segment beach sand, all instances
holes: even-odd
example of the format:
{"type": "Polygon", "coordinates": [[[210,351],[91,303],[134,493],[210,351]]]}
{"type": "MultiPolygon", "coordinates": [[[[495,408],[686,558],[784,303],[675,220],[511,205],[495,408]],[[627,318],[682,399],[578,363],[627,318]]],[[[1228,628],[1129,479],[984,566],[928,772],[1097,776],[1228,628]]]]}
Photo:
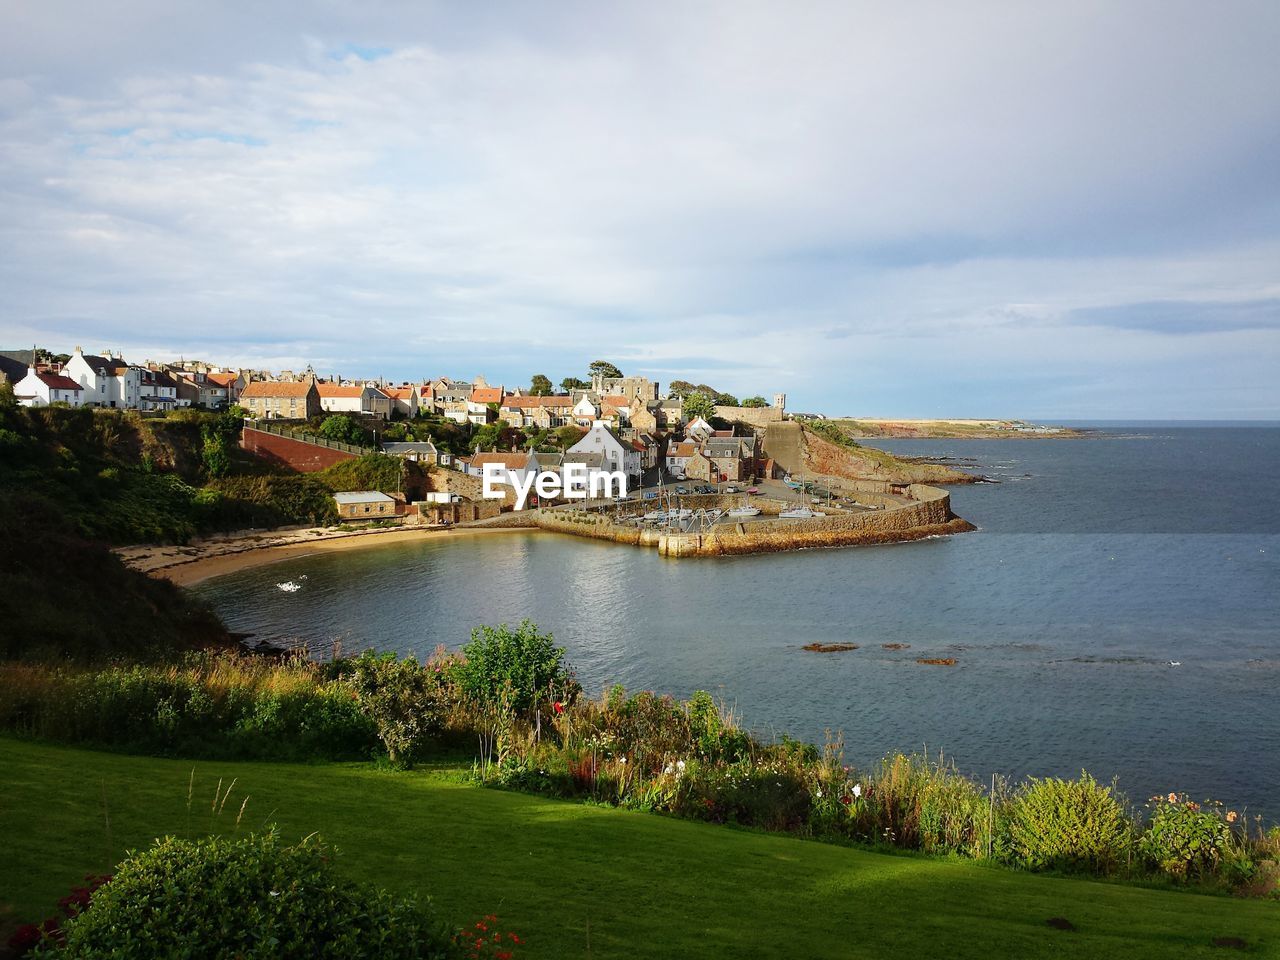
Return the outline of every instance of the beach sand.
{"type": "Polygon", "coordinates": [[[488,536],[522,530],[527,528],[420,528],[394,528],[356,531],[324,528],[304,528],[247,534],[198,540],[186,545],[149,545],[120,548],[115,551],[128,566],[155,577],[168,580],[180,586],[190,586],[211,578],[249,568],[316,553],[369,548],[413,540],[441,540],[467,536],[488,536]]]}

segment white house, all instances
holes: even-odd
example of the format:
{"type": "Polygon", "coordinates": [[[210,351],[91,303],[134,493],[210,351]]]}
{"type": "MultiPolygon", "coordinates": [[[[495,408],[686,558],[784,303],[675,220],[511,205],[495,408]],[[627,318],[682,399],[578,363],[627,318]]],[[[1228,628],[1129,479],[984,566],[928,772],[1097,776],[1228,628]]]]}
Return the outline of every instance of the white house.
{"type": "Polygon", "coordinates": [[[317,382],[316,386],[319,394],[321,409],[328,413],[347,413],[357,415],[366,415],[389,419],[391,410],[391,399],[378,388],[367,385],[348,385],[325,382],[317,382]]]}
{"type": "Polygon", "coordinates": [[[713,427],[702,417],[696,417],[689,421],[684,430],[684,436],[688,439],[692,440],[696,443],[700,444],[707,440],[715,431],[713,427]]]}
{"type": "Polygon", "coordinates": [[[27,375],[14,386],[15,397],[21,405],[32,407],[46,406],[56,403],[64,403],[74,406],[82,406],[84,391],[80,384],[65,375],[38,371],[33,367],[29,367],[27,375]]]}
{"type": "MultiPolygon", "coordinates": [[[[467,420],[473,424],[482,425],[487,424],[493,418],[490,405],[500,405],[503,399],[504,391],[502,387],[492,387],[477,385],[473,389],[466,403],[467,420]]],[[[482,378],[476,377],[476,384],[483,383],[482,378]]]]}
{"type": "Polygon", "coordinates": [[[137,409],[140,405],[141,381],[141,371],[108,351],[105,356],[84,354],[82,347],[77,346],[74,353],[62,369],[62,374],[77,382],[82,387],[82,405],[137,409]]]}
{"type": "Polygon", "coordinates": [[[575,403],[572,410],[572,417],[574,422],[580,425],[589,426],[595,423],[599,417],[600,409],[592,399],[589,394],[583,393],[575,403]]]}
{"type": "Polygon", "coordinates": [[[567,451],[572,454],[585,453],[600,453],[604,459],[603,468],[609,471],[623,471],[630,480],[639,480],[641,473],[641,453],[631,443],[621,441],[610,431],[605,423],[596,420],[584,436],[567,451]]]}
{"type": "Polygon", "coordinates": [[[419,389],[407,384],[400,387],[388,387],[382,391],[391,400],[391,409],[393,413],[397,412],[410,419],[417,416],[419,409],[419,389]]]}
{"type": "Polygon", "coordinates": [[[144,411],[169,411],[180,405],[177,380],[166,371],[143,368],[137,368],[140,381],[138,407],[144,411]]]}
{"type": "Polygon", "coordinates": [[[674,476],[678,478],[684,478],[689,459],[693,457],[697,451],[697,444],[687,442],[669,443],[665,460],[667,470],[674,476]]]}

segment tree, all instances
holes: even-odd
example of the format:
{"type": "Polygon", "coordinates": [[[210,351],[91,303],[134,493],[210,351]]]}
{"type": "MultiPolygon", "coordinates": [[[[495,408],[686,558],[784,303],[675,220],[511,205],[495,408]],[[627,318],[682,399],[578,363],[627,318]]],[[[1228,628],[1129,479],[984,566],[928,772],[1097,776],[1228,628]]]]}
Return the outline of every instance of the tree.
{"type": "Polygon", "coordinates": [[[558,428],[555,432],[555,442],[563,449],[567,449],[578,442],[583,437],[583,431],[575,425],[567,424],[558,428]]]}
{"type": "Polygon", "coordinates": [[[739,406],[738,400],[734,395],[727,393],[720,393],[715,396],[715,402],[717,405],[734,407],[739,406]]]}
{"type": "Polygon", "coordinates": [[[413,658],[401,660],[394,654],[378,654],[368,651],[353,662],[354,669],[347,681],[361,710],[374,724],[392,762],[398,762],[408,757],[423,739],[439,731],[443,718],[443,700],[436,671],[420,664],[413,658]]]}
{"type": "Polygon", "coordinates": [[[327,439],[359,446],[365,446],[367,438],[365,430],[356,419],[348,415],[340,414],[329,415],[324,419],[317,431],[318,435],[327,439]]]}
{"type": "Polygon", "coordinates": [[[13,386],[8,380],[0,382],[0,409],[10,409],[18,407],[17,401],[13,386]]]}
{"type": "Polygon", "coordinates": [[[540,633],[534,622],[525,619],[515,630],[504,624],[497,627],[483,626],[473,629],[471,641],[462,649],[463,656],[451,665],[452,675],[464,695],[478,705],[493,705],[503,702],[518,714],[527,713],[540,702],[556,697],[571,700],[579,688],[573,673],[565,661],[565,649],[555,645],[553,635],[540,633]]]}
{"type": "Polygon", "coordinates": [[[701,392],[692,392],[683,399],[683,414],[686,420],[691,420],[697,417],[708,419],[714,414],[714,403],[710,396],[701,392]]]}
{"type": "Polygon", "coordinates": [[[747,408],[761,408],[769,406],[768,402],[762,397],[758,395],[745,398],[740,405],[747,408]]]}
{"type": "Polygon", "coordinates": [[[608,378],[621,378],[623,375],[619,368],[610,362],[603,360],[598,360],[593,362],[589,366],[589,371],[593,376],[598,375],[608,378]]]}
{"type": "Polygon", "coordinates": [[[560,382],[561,389],[567,392],[589,389],[591,385],[589,381],[585,381],[574,377],[566,377],[560,382]]]}
{"type": "Polygon", "coordinates": [[[672,397],[683,398],[696,390],[695,386],[687,381],[681,380],[672,380],[668,386],[668,394],[672,397]]]}
{"type": "Polygon", "coordinates": [[[230,469],[231,459],[230,451],[234,448],[239,438],[244,418],[244,410],[238,406],[232,406],[225,411],[208,419],[201,426],[202,446],[202,458],[207,475],[211,478],[224,477],[230,469]]]}
{"type": "Polygon", "coordinates": [[[543,374],[536,374],[531,378],[530,391],[531,395],[536,396],[548,396],[552,394],[553,389],[553,385],[549,378],[543,374]]]}
{"type": "Polygon", "coordinates": [[[494,422],[479,427],[472,436],[471,445],[472,449],[486,450],[495,448],[498,444],[501,432],[505,424],[501,422],[494,422]]]}

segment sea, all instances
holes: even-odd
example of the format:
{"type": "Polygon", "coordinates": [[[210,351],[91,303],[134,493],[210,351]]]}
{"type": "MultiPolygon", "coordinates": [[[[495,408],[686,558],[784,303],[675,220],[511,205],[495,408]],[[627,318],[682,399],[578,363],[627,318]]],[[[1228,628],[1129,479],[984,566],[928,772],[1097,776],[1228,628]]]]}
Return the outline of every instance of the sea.
{"type": "Polygon", "coordinates": [[[953,510],[979,527],[974,533],[908,543],[717,559],[667,559],[650,550],[535,532],[395,544],[295,558],[209,580],[197,588],[232,628],[261,640],[306,643],[320,655],[373,648],[427,656],[439,645],[456,650],[478,625],[532,620],[564,646],[584,688],[594,695],[614,683],[685,696],[698,689],[710,690],[760,735],[842,742],[846,762],[863,767],[894,751],[926,752],[977,778],[1091,775],[1118,785],[1135,804],[1174,789],[1280,819],[1280,424],[1135,422],[1070,424],[1088,431],[1082,439],[866,440],[898,455],[942,460],[991,481],[951,487],[953,510]],[[814,642],[857,645],[838,654],[805,651],[814,642]]]}

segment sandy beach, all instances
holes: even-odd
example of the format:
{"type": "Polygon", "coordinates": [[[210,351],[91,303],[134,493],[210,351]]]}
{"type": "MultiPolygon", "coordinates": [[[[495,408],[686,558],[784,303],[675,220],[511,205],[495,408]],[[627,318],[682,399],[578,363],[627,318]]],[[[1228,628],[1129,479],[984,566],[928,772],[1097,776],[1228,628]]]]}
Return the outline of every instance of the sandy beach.
{"type": "Polygon", "coordinates": [[[145,545],[120,548],[115,551],[128,566],[158,578],[166,579],[180,586],[191,586],[207,579],[249,568],[316,553],[370,548],[413,540],[440,540],[468,536],[489,536],[528,528],[447,528],[429,527],[350,530],[309,527],[248,533],[197,540],[185,545],[145,545]]]}

